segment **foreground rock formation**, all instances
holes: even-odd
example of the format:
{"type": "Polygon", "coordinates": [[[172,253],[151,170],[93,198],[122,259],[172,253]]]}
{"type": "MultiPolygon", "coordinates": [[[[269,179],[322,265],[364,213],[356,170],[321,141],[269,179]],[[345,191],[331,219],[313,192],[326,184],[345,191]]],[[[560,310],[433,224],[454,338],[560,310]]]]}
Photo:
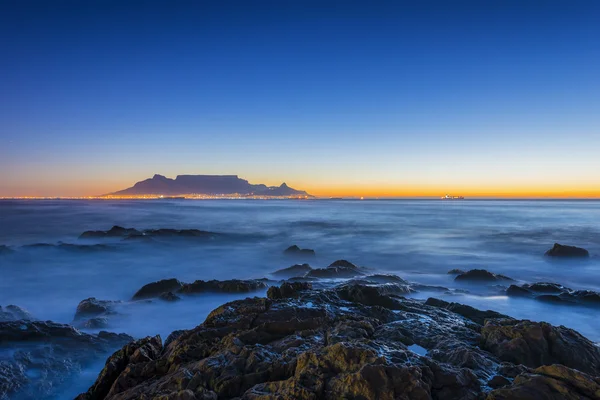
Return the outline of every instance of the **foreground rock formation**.
{"type": "Polygon", "coordinates": [[[257,399],[477,399],[599,399],[600,349],[574,330],[528,321],[519,321],[497,313],[433,299],[423,301],[407,299],[387,292],[384,284],[380,286],[350,282],[331,288],[316,291],[309,282],[290,282],[269,289],[268,298],[249,298],[228,303],[212,311],[204,323],[191,330],[174,332],[163,344],[159,337],[149,337],[128,344],[108,359],[96,382],[77,399],[257,399]]]}

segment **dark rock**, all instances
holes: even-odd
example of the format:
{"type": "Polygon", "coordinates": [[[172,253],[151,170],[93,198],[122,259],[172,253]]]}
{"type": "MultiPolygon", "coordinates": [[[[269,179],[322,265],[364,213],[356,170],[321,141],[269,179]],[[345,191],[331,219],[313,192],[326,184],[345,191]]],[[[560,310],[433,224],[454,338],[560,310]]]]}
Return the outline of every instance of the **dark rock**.
{"type": "Polygon", "coordinates": [[[25,310],[20,307],[13,305],[9,305],[4,307],[0,306],[0,322],[12,321],[17,320],[25,320],[30,321],[35,319],[29,312],[25,310]]]}
{"type": "Polygon", "coordinates": [[[125,228],[118,226],[113,226],[110,230],[106,231],[86,231],[81,234],[79,238],[105,238],[124,237],[132,235],[138,235],[142,233],[133,228],[125,228]]]}
{"type": "Polygon", "coordinates": [[[165,279],[147,284],[145,285],[134,294],[132,298],[133,300],[137,300],[150,298],[157,297],[163,293],[167,292],[176,291],[182,288],[183,284],[178,280],[174,278],[169,279],[165,279]]]}
{"type": "Polygon", "coordinates": [[[466,271],[461,269],[453,269],[449,271],[448,270],[447,274],[456,275],[461,275],[466,273],[466,271]]]}
{"type": "Polygon", "coordinates": [[[123,388],[135,381],[135,376],[138,371],[134,368],[136,365],[145,364],[154,360],[159,356],[162,350],[162,344],[160,336],[147,337],[125,345],[122,349],[113,354],[107,361],[104,368],[100,373],[95,383],[91,386],[87,392],[78,396],[77,399],[82,400],[92,400],[109,398],[121,392],[123,388]]]}
{"type": "Polygon", "coordinates": [[[531,284],[526,284],[522,287],[537,293],[554,294],[562,293],[566,291],[570,291],[570,289],[558,284],[553,283],[541,282],[531,284]]]}
{"type": "Polygon", "coordinates": [[[380,284],[397,284],[408,285],[408,282],[396,275],[388,274],[375,274],[369,275],[364,277],[365,280],[380,284]]]}
{"type": "Polygon", "coordinates": [[[14,252],[9,246],[4,245],[0,245],[0,255],[10,254],[14,252]]]}
{"type": "Polygon", "coordinates": [[[267,293],[267,297],[271,299],[278,299],[289,298],[298,296],[299,292],[308,290],[312,289],[312,285],[310,283],[300,282],[283,282],[280,287],[273,286],[268,289],[267,293]]]}
{"type": "Polygon", "coordinates": [[[284,254],[288,256],[299,257],[307,257],[311,258],[315,257],[316,254],[314,250],[310,249],[302,249],[297,246],[297,245],[293,245],[284,250],[284,254]]]}
{"type": "Polygon", "coordinates": [[[220,236],[220,234],[213,232],[203,231],[196,229],[181,229],[183,230],[162,228],[160,229],[152,229],[143,231],[143,235],[153,237],[176,237],[199,238],[206,238],[211,239],[220,236]]]}
{"type": "Polygon", "coordinates": [[[300,277],[304,276],[304,275],[312,270],[309,264],[296,264],[287,268],[281,269],[276,271],[272,273],[273,276],[285,278],[300,277]]]}
{"type": "Polygon", "coordinates": [[[99,359],[106,357],[107,353],[134,339],[127,335],[101,332],[97,335],[85,334],[68,325],[59,324],[48,321],[22,321],[0,322],[0,340],[2,352],[0,352],[0,399],[22,399],[60,398],[60,394],[72,384],[73,379],[77,378],[82,368],[88,368],[99,359]]]}
{"type": "Polygon", "coordinates": [[[559,364],[595,375],[600,375],[600,349],[587,339],[575,331],[562,326],[556,327],[544,322],[504,320],[488,320],[481,332],[482,336],[481,348],[488,351],[497,356],[501,360],[534,368],[544,365],[559,364]]]}
{"type": "Polygon", "coordinates": [[[500,318],[505,319],[511,319],[510,317],[491,310],[482,311],[470,306],[458,303],[451,303],[435,298],[428,298],[425,304],[436,307],[447,309],[468,319],[480,325],[485,324],[485,321],[489,319],[496,319],[500,318]]]}
{"type": "MultiPolygon", "coordinates": [[[[153,350],[156,346],[141,352],[147,356],[137,358],[122,350],[111,357],[96,383],[81,399],[235,399],[245,400],[322,399],[473,399],[482,399],[494,386],[494,393],[517,386],[518,377],[511,385],[512,378],[532,373],[527,367],[502,361],[510,347],[524,358],[537,360],[540,346],[535,345],[536,335],[525,335],[530,341],[509,343],[494,332],[490,320],[506,330],[518,330],[522,321],[503,319],[489,319],[484,327],[451,310],[450,307],[481,322],[487,312],[433,299],[426,304],[422,301],[386,294],[381,286],[348,283],[328,289],[316,290],[299,283],[284,282],[281,287],[270,287],[269,298],[249,298],[224,304],[211,312],[203,324],[191,330],[177,331],[170,335],[162,350],[153,350]],[[414,344],[427,348],[427,356],[422,356],[406,348],[414,344]]],[[[569,363],[582,353],[580,365],[596,365],[588,344],[581,345],[577,337],[563,332],[566,328],[550,326],[552,345],[547,347],[549,353],[569,363]]],[[[134,354],[141,344],[131,344],[134,354]]],[[[573,382],[588,382],[584,378],[573,382]]]]}
{"type": "Polygon", "coordinates": [[[534,295],[531,291],[524,287],[516,285],[513,284],[508,287],[506,291],[506,295],[516,297],[530,297],[534,295]]]}
{"type": "Polygon", "coordinates": [[[547,256],[552,257],[575,258],[584,258],[589,257],[589,252],[585,249],[574,246],[563,245],[555,243],[553,247],[544,254],[547,256]]]}
{"type": "Polygon", "coordinates": [[[164,292],[158,296],[158,299],[169,302],[173,302],[181,300],[181,298],[172,292],[164,292]]]}
{"type": "Polygon", "coordinates": [[[74,320],[80,320],[86,318],[96,317],[109,314],[115,314],[115,306],[121,302],[115,301],[103,300],[99,300],[95,298],[87,298],[89,299],[82,300],[77,307],[75,315],[74,320]]]}
{"type": "Polygon", "coordinates": [[[480,269],[474,269],[459,275],[455,277],[455,281],[474,282],[486,282],[509,281],[514,280],[504,275],[496,274],[492,273],[486,270],[480,269]]]}
{"type": "Polygon", "coordinates": [[[269,286],[264,282],[260,280],[240,280],[235,279],[222,281],[214,280],[208,281],[198,280],[192,283],[186,283],[182,285],[181,289],[179,289],[179,293],[188,294],[196,294],[206,292],[229,293],[247,293],[265,289],[269,286]]]}
{"type": "Polygon", "coordinates": [[[361,269],[355,265],[345,260],[337,260],[331,264],[326,268],[322,268],[314,269],[310,271],[306,274],[306,277],[323,278],[327,279],[338,278],[342,279],[345,278],[351,278],[364,275],[361,269]]]}
{"type": "Polygon", "coordinates": [[[600,305],[600,293],[594,291],[586,290],[579,290],[572,293],[572,296],[578,301],[583,304],[592,305],[600,305]]]}
{"type": "Polygon", "coordinates": [[[525,373],[516,377],[512,385],[503,387],[495,390],[489,393],[487,400],[533,400],[537,399],[558,400],[596,400],[600,398],[600,379],[561,365],[541,366],[530,373],[525,373]]]}
{"type": "Polygon", "coordinates": [[[77,327],[81,329],[90,329],[94,330],[99,329],[106,329],[109,325],[109,321],[107,317],[96,317],[87,320],[81,321],[81,322],[77,324],[77,327]]]}
{"type": "Polygon", "coordinates": [[[493,378],[488,381],[487,385],[493,389],[495,389],[503,387],[511,384],[511,381],[504,377],[500,375],[495,375],[493,378]]]}
{"type": "Polygon", "coordinates": [[[342,268],[353,269],[358,271],[360,269],[356,265],[346,260],[341,259],[343,260],[337,260],[332,263],[327,267],[331,268],[338,267],[342,268]]]}

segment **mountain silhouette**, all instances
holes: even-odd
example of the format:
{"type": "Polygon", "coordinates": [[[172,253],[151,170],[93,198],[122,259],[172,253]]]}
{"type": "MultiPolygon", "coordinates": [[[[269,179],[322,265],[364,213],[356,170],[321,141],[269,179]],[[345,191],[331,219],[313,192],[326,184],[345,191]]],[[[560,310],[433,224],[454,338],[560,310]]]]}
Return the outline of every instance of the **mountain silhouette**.
{"type": "Polygon", "coordinates": [[[279,186],[274,186],[270,187],[263,184],[251,184],[246,180],[240,178],[236,175],[179,175],[174,179],[168,178],[164,176],[156,174],[151,178],[138,182],[130,188],[108,194],[111,195],[122,195],[126,196],[145,195],[164,195],[171,196],[189,194],[216,195],[230,194],[251,195],[286,196],[310,196],[307,192],[294,189],[283,183],[279,186]]]}

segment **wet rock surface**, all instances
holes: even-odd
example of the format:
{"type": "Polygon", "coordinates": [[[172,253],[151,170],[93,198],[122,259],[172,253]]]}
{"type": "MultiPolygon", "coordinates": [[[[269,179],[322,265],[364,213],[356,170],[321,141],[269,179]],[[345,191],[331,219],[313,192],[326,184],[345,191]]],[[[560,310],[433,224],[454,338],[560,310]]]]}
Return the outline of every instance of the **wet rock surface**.
{"type": "Polygon", "coordinates": [[[132,235],[138,235],[142,233],[136,229],[132,228],[124,228],[120,226],[113,226],[110,230],[106,231],[86,231],[81,234],[79,238],[95,238],[118,237],[124,237],[132,235]]]}
{"type": "Polygon", "coordinates": [[[105,357],[117,348],[133,340],[129,335],[101,332],[97,335],[85,334],[70,326],[51,322],[18,320],[0,323],[0,342],[2,351],[0,353],[0,399],[30,399],[55,398],[60,391],[70,384],[71,380],[76,378],[82,369],[88,366],[99,358],[105,357]]]}
{"type": "Polygon", "coordinates": [[[173,278],[171,279],[166,279],[150,283],[145,285],[141,288],[133,295],[132,299],[135,300],[157,297],[164,293],[169,292],[176,291],[182,288],[183,284],[178,280],[173,278]]]}
{"type": "Polygon", "coordinates": [[[589,257],[589,253],[586,249],[574,246],[564,245],[558,244],[560,243],[555,243],[554,246],[545,253],[545,256],[551,257],[566,258],[585,258],[589,257]]]}
{"type": "Polygon", "coordinates": [[[337,278],[340,279],[346,278],[351,278],[365,275],[365,271],[353,264],[345,260],[337,260],[325,268],[320,268],[314,269],[308,272],[305,276],[307,277],[331,279],[337,278]]]}
{"type": "Polygon", "coordinates": [[[513,279],[503,275],[490,272],[486,270],[480,269],[473,269],[456,276],[454,281],[471,282],[490,282],[509,281],[513,281],[513,279]]]}
{"type": "MultiPolygon", "coordinates": [[[[600,354],[596,346],[575,331],[542,323],[515,320],[491,311],[483,311],[459,304],[430,299],[425,302],[388,293],[385,288],[389,283],[374,285],[351,282],[320,290],[313,288],[310,282],[284,282],[281,286],[269,288],[268,298],[249,298],[228,303],[212,311],[203,323],[194,329],[173,332],[162,346],[159,337],[141,339],[127,345],[110,357],[95,383],[78,399],[314,399],[341,398],[364,399],[531,399],[532,394],[541,393],[550,398],[597,398],[600,354]],[[575,393],[580,397],[557,397],[556,388],[564,388],[565,393],[575,393]]],[[[341,263],[329,268],[353,268],[341,263]]]]}
{"type": "Polygon", "coordinates": [[[197,280],[192,283],[184,283],[174,278],[153,282],[143,286],[133,295],[132,300],[139,300],[157,298],[167,301],[175,301],[179,299],[179,295],[183,294],[187,295],[205,293],[247,293],[265,289],[269,286],[266,281],[257,279],[253,280],[239,280],[235,279],[219,281],[220,280],[209,280],[211,281],[197,280]]]}

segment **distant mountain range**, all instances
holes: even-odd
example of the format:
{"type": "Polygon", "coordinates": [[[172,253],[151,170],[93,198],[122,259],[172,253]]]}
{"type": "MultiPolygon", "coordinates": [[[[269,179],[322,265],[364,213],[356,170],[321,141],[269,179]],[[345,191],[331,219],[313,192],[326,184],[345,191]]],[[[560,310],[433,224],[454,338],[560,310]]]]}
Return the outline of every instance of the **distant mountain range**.
{"type": "Polygon", "coordinates": [[[133,187],[109,194],[119,196],[156,195],[174,196],[181,195],[197,194],[206,195],[219,195],[232,194],[266,196],[280,196],[284,197],[295,196],[310,196],[307,192],[294,189],[283,183],[279,186],[274,186],[270,187],[263,184],[250,184],[247,180],[241,179],[236,175],[180,175],[173,179],[157,174],[151,178],[136,183],[133,187]]]}

